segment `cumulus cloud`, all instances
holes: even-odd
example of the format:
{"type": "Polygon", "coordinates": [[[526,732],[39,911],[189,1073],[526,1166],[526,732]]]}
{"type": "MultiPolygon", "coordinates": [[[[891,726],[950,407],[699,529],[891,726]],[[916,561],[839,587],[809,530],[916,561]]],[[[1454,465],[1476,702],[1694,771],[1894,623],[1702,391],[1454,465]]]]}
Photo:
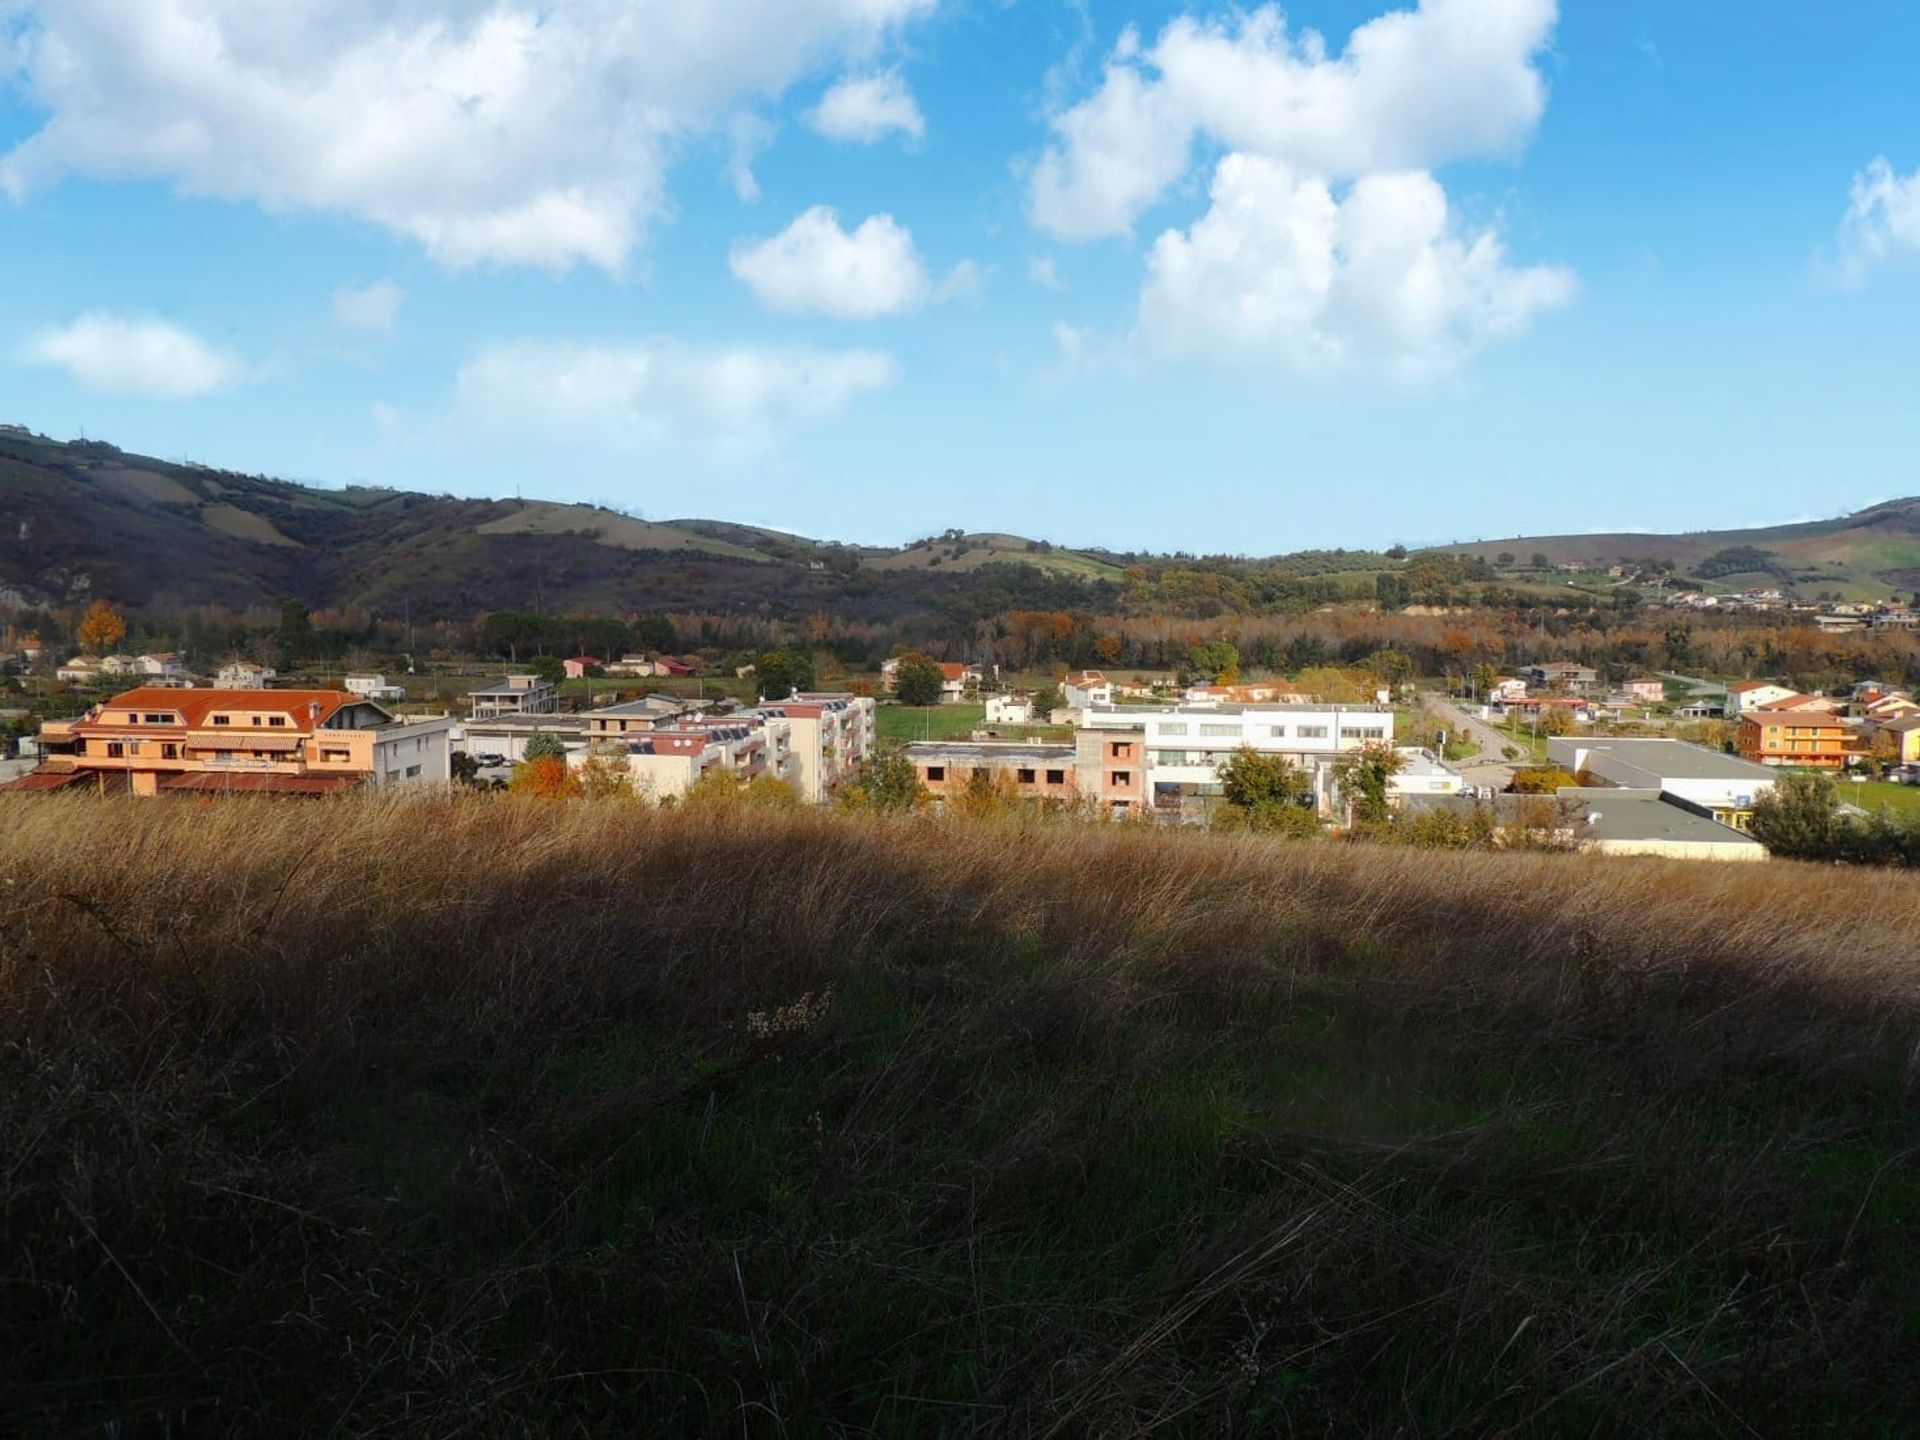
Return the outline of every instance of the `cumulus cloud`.
{"type": "Polygon", "coordinates": [[[48,115],[41,129],[0,157],[0,186],[17,196],[68,174],[163,179],[184,193],[248,199],[274,209],[344,212],[416,241],[446,265],[525,264],[563,270],[581,261],[617,272],[665,204],[665,176],[679,144],[716,131],[742,106],[775,96],[826,65],[864,57],[901,25],[932,10],[936,0],[577,0],[560,7],[543,0],[140,0],[26,0],[0,11],[0,40],[36,108],[48,115]]]}
{"type": "Polygon", "coordinates": [[[816,132],[833,139],[873,145],[895,131],[917,141],[924,137],[925,121],[910,90],[896,71],[846,77],[833,86],[806,118],[816,132]]]}
{"type": "Polygon", "coordinates": [[[345,286],[336,290],[332,299],[332,315],[335,324],[344,329],[379,335],[392,334],[399,310],[405,298],[405,290],[389,279],[380,279],[363,286],[345,286]]]}
{"type": "Polygon", "coordinates": [[[97,311],[83,314],[67,325],[42,331],[28,346],[29,359],[65,370],[82,388],[106,394],[164,400],[191,400],[225,389],[242,378],[242,365],[180,327],[159,320],[123,316],[97,311]]]}
{"type": "Polygon", "coordinates": [[[1894,260],[1920,258],[1920,169],[1904,177],[1896,173],[1883,156],[1854,177],[1848,209],[1839,226],[1837,238],[1837,268],[1840,279],[1849,284],[1863,283],[1874,268],[1894,260]]]}
{"type": "Polygon", "coordinates": [[[1301,371],[1331,369],[1358,361],[1383,363],[1406,374],[1426,374],[1450,368],[1490,341],[1521,334],[1537,315],[1568,303],[1577,289],[1571,272],[1552,266],[1514,267],[1494,232],[1465,233],[1451,216],[1445,192],[1429,173],[1411,172],[1365,176],[1340,195],[1327,182],[1269,158],[1235,153],[1218,162],[1208,212],[1187,230],[1168,230],[1152,246],[1135,339],[1149,353],[1173,357],[1273,361],[1301,371]]]}
{"type": "Polygon", "coordinates": [[[1281,11],[1269,5],[1226,23],[1177,17],[1149,48],[1129,29],[1110,56],[1096,93],[1053,117],[1055,139],[1031,173],[1030,209],[1036,224],[1064,239],[1126,233],[1138,215],[1185,175],[1196,138],[1284,161],[1329,178],[1428,168],[1454,159],[1510,153],[1526,138],[1544,110],[1545,86],[1532,63],[1553,30],[1557,0],[1422,0],[1416,9],[1386,14],[1357,28],[1338,57],[1313,30],[1290,33],[1281,11]]]}
{"type": "Polygon", "coordinates": [[[761,241],[736,243],[729,256],[730,269],[768,309],[789,314],[815,314],[850,320],[865,320],[917,310],[932,296],[933,288],[908,230],[886,214],[869,217],[850,233],[841,228],[836,211],[821,204],[801,213],[782,233],[761,241]]]}
{"type": "Polygon", "coordinates": [[[640,444],[669,439],[711,440],[722,445],[764,442],[791,428],[839,416],[860,395],[890,385],[896,373],[895,361],[883,351],[748,347],[708,349],[665,338],[628,345],[515,342],[488,347],[460,368],[456,389],[458,411],[478,425],[544,431],[589,429],[618,444],[640,444]]]}

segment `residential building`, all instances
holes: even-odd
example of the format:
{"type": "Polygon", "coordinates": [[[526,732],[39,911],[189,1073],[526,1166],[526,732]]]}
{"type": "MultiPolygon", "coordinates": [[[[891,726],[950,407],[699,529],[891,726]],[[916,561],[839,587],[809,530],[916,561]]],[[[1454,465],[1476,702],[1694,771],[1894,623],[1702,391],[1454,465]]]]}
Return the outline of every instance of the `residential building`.
{"type": "Polygon", "coordinates": [[[56,668],[55,677],[60,682],[81,685],[91,685],[99,682],[105,674],[101,661],[91,657],[77,656],[56,668]]]}
{"type": "Polygon", "coordinates": [[[1066,677],[1061,686],[1062,703],[1065,708],[1076,711],[1083,711],[1095,706],[1111,706],[1114,702],[1114,686],[1101,671],[1086,670],[1066,677]]]}
{"type": "Polygon", "coordinates": [[[339,690],[183,690],[147,685],[105,700],[79,719],[42,725],[42,765],[12,787],[28,791],[73,788],[142,795],[251,793],[317,795],[414,782],[445,785],[449,780],[450,719],[404,723],[373,703],[339,690]]]}
{"type": "Polygon", "coordinates": [[[1027,725],[1035,722],[1034,700],[1031,694],[992,695],[985,701],[985,723],[989,725],[1027,725]]]}
{"type": "Polygon", "coordinates": [[[533,674],[516,674],[508,676],[499,683],[469,693],[472,718],[478,720],[517,715],[551,714],[558,709],[557,687],[533,674]]]}
{"type": "Polygon", "coordinates": [[[583,749],[588,742],[589,717],[584,715],[547,714],[522,716],[506,715],[480,720],[469,719],[456,725],[452,740],[454,750],[477,757],[499,757],[499,763],[516,764],[524,760],[527,746],[535,735],[545,733],[558,738],[566,750],[583,749]]]}
{"type": "Polygon", "coordinates": [[[1503,701],[1494,708],[1504,716],[1514,716],[1524,720],[1542,719],[1550,711],[1564,711],[1576,724],[1590,724],[1595,717],[1595,704],[1589,700],[1566,695],[1530,695],[1523,698],[1503,701]]]}
{"type": "Polygon", "coordinates": [[[1636,677],[1626,680],[1620,687],[1620,693],[1630,701],[1648,704],[1663,703],[1666,694],[1664,681],[1657,677],[1636,677]]]}
{"type": "MultiPolygon", "coordinates": [[[[942,672],[942,686],[939,704],[963,703],[969,690],[977,691],[985,682],[984,673],[981,667],[958,662],[940,661],[936,663],[942,672]]],[[[881,671],[882,688],[890,694],[898,689],[899,657],[890,657],[882,662],[881,671]]]]}
{"type": "Polygon", "coordinates": [[[143,654],[134,658],[128,673],[145,678],[173,678],[184,677],[187,673],[187,668],[181,656],[172,652],[143,654]]]}
{"type": "Polygon", "coordinates": [[[1819,710],[1773,708],[1743,711],[1739,720],[1736,745],[1740,757],[1767,766],[1799,766],[1837,770],[1864,757],[1869,751],[1859,723],[1819,710]]]}
{"type": "Polygon", "coordinates": [[[1276,680],[1272,681],[1225,685],[1215,684],[1190,686],[1184,693],[1185,702],[1193,707],[1226,704],[1312,704],[1317,697],[1298,689],[1289,682],[1276,680]]]}
{"type": "Polygon", "coordinates": [[[1459,771],[1428,751],[1417,747],[1397,747],[1397,752],[1402,758],[1402,768],[1389,780],[1388,797],[1391,804],[1399,805],[1409,797],[1458,794],[1465,790],[1465,779],[1459,771]]]}
{"type": "Polygon", "coordinates": [[[1587,783],[1631,790],[1651,789],[1690,804],[1715,819],[1743,830],[1751,818],[1755,802],[1775,787],[1777,774],[1751,761],[1676,739],[1559,737],[1547,742],[1547,760],[1587,783]]]}
{"type": "Polygon", "coordinates": [[[1497,704],[1525,698],[1527,694],[1527,681],[1518,677],[1499,677],[1482,698],[1486,703],[1497,704]]]}
{"type": "Polygon", "coordinates": [[[1785,699],[1774,702],[1764,709],[1783,710],[1832,714],[1839,714],[1846,708],[1844,702],[1833,697],[1815,694],[1794,694],[1785,699]]]}
{"type": "Polygon", "coordinates": [[[1728,718],[1737,718],[1744,710],[1768,708],[1780,702],[1794,698],[1798,692],[1788,687],[1766,680],[1748,680],[1730,684],[1727,688],[1726,713],[1728,718]]]}
{"type": "Polygon", "coordinates": [[[661,656],[653,662],[654,667],[653,672],[656,677],[683,678],[691,677],[697,674],[699,667],[690,660],[666,656],[661,656]]]}
{"type": "Polygon", "coordinates": [[[599,707],[586,713],[585,722],[589,741],[594,744],[621,739],[629,734],[639,734],[669,723],[683,713],[697,713],[698,703],[688,702],[684,711],[676,701],[671,708],[654,703],[651,699],[641,699],[599,707]]]}
{"type": "Polygon", "coordinates": [[[102,675],[113,677],[123,677],[134,676],[139,673],[139,666],[136,657],[122,653],[116,653],[101,657],[98,663],[102,675]]]}
{"type": "Polygon", "coordinates": [[[872,698],[837,692],[801,692],[787,700],[743,710],[740,718],[756,717],[789,721],[793,759],[791,779],[804,800],[818,804],[830,800],[840,787],[856,775],[859,767],[874,751],[876,744],[876,705],[872,698]]]}
{"type": "Polygon", "coordinates": [[[1867,729],[1873,740],[1878,741],[1883,737],[1889,737],[1896,763],[1907,765],[1920,764],[1920,710],[1867,722],[1867,729]]]}
{"type": "Polygon", "coordinates": [[[407,691],[401,686],[389,682],[384,675],[375,673],[358,673],[345,676],[343,683],[345,689],[350,693],[380,702],[395,703],[405,700],[407,691]]]}
{"type": "Polygon", "coordinates": [[[1520,678],[1526,680],[1530,688],[1542,690],[1560,689],[1579,693],[1592,689],[1598,682],[1598,672],[1591,667],[1571,662],[1546,662],[1521,669],[1520,678]]]}
{"type": "Polygon", "coordinates": [[[986,775],[1021,799],[1057,804],[1090,803],[1106,815],[1122,818],[1146,813],[1147,793],[1144,762],[1145,734],[1138,730],[1081,730],[1072,744],[1008,742],[913,742],[904,747],[922,782],[938,803],[963,790],[978,775],[986,775]]]}
{"type": "Polygon", "coordinates": [[[1311,774],[1317,803],[1324,813],[1332,805],[1331,763],[1342,753],[1392,740],[1394,724],[1391,710],[1369,706],[1292,705],[1221,705],[1200,707],[1135,705],[1093,708],[1083,713],[1086,729],[1142,729],[1146,736],[1148,801],[1155,809],[1177,812],[1188,818],[1203,818],[1218,801],[1221,791],[1218,771],[1220,764],[1240,748],[1286,756],[1311,774]]]}
{"type": "Polygon", "coordinates": [[[644,656],[629,654],[616,661],[608,661],[602,668],[608,676],[638,677],[651,677],[656,673],[654,661],[644,656]]]}
{"type": "Polygon", "coordinates": [[[656,801],[679,797],[709,773],[725,773],[744,783],[768,774],[787,779],[780,771],[780,756],[774,742],[789,733],[784,723],[735,720],[703,722],[676,722],[617,741],[596,743],[569,761],[582,764],[588,755],[624,761],[638,795],[656,801]]]}
{"type": "Polygon", "coordinates": [[[568,679],[580,679],[586,677],[589,670],[601,668],[601,662],[594,657],[582,655],[563,660],[563,672],[568,679]]]}
{"type": "Polygon", "coordinates": [[[1142,816],[1149,810],[1151,793],[1146,754],[1146,731],[1140,728],[1086,728],[1076,732],[1074,749],[1077,788],[1107,815],[1117,819],[1142,816]]]}
{"type": "Polygon", "coordinates": [[[217,672],[215,688],[229,690],[260,689],[265,688],[268,682],[276,678],[276,671],[271,667],[244,660],[236,660],[223,665],[217,672]]]}

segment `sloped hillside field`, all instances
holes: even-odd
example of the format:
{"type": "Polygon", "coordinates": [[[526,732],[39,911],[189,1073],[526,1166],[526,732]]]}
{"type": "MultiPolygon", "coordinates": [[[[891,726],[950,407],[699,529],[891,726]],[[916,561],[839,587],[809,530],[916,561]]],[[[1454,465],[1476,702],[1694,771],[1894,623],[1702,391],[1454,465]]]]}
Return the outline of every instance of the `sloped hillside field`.
{"type": "Polygon", "coordinates": [[[1920,1366],[1918,882],[1879,872],[1420,852],[1061,824],[995,825],[473,800],[221,806],[18,798],[0,804],[0,1423],[6,1434],[808,1435],[1909,1433],[1920,1366]]]}

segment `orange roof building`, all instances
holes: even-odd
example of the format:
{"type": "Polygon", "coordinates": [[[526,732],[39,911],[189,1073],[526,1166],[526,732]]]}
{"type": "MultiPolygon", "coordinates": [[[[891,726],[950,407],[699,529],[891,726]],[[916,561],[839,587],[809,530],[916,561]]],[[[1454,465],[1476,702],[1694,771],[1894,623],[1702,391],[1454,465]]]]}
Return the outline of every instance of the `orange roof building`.
{"type": "Polygon", "coordinates": [[[5,789],[31,792],[58,789],[153,796],[178,792],[310,795],[409,782],[447,783],[450,779],[449,720],[402,722],[374,702],[340,690],[197,690],[144,686],[107,699],[77,720],[44,723],[40,735],[43,764],[5,789]]]}

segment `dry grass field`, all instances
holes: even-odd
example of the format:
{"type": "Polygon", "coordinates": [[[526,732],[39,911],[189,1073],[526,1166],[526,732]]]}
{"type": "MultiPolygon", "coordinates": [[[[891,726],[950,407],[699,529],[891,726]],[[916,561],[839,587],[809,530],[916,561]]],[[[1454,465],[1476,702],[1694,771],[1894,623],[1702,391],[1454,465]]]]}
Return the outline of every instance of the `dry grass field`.
{"type": "Polygon", "coordinates": [[[1909,1432],[1920,1371],[1919,878],[1897,872],[1446,853],[1042,823],[998,825],[550,805],[513,799],[206,805],[17,798],[0,815],[0,1432],[120,1435],[1768,1434],[1909,1432]]]}

